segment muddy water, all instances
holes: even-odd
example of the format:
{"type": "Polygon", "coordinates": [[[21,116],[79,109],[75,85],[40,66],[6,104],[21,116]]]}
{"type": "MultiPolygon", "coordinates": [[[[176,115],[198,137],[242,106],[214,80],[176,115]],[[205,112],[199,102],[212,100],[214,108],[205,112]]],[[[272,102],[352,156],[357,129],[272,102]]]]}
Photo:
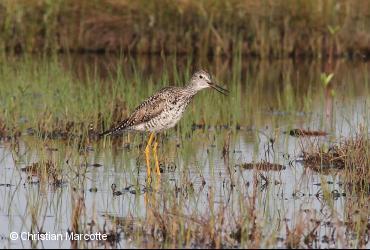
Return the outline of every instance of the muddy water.
{"type": "MultiPolygon", "coordinates": [[[[160,160],[164,167],[160,183],[147,193],[145,163],[141,151],[145,138],[138,134],[123,137],[124,142],[112,147],[109,142],[91,143],[87,154],[80,154],[60,141],[42,141],[30,136],[25,136],[15,145],[9,142],[0,142],[0,246],[8,248],[23,247],[35,247],[39,248],[85,246],[97,248],[107,245],[122,247],[167,246],[144,238],[136,238],[112,223],[111,216],[127,220],[139,221],[147,216],[148,203],[154,201],[167,207],[179,206],[183,216],[197,215],[208,217],[211,209],[225,208],[226,227],[233,228],[237,222],[236,218],[245,214],[245,203],[252,194],[256,194],[257,221],[262,231],[261,247],[285,247],[287,228],[291,230],[300,224],[304,224],[307,231],[317,226],[312,247],[344,247],[357,246],[359,235],[346,228],[349,202],[357,199],[356,194],[349,193],[336,171],[326,174],[318,173],[306,168],[300,160],[302,147],[320,142],[329,144],[339,139],[355,134],[359,127],[369,125],[369,64],[364,62],[335,62],[331,63],[282,61],[276,62],[260,62],[248,60],[241,65],[240,76],[241,106],[251,98],[255,99],[253,109],[237,109],[231,108],[231,112],[240,112],[240,122],[231,123],[226,116],[221,120],[213,120],[203,128],[191,130],[185,137],[177,128],[162,136],[159,150],[160,160]],[[79,210],[80,230],[96,232],[114,233],[118,238],[112,242],[56,240],[29,241],[24,232],[44,232],[63,235],[73,228],[73,215],[79,210]],[[42,154],[34,148],[45,148],[44,152],[62,166],[62,181],[56,185],[41,180],[22,171],[22,168],[40,160],[42,154]],[[243,163],[266,161],[282,165],[282,169],[277,171],[259,171],[251,169],[243,169],[243,163]],[[294,128],[326,131],[328,136],[296,138],[290,135],[289,130],[294,128]],[[320,90],[319,75],[323,72],[333,72],[335,76],[333,86],[328,90],[320,90]],[[113,183],[122,194],[114,195],[111,188],[113,183]],[[19,237],[15,240],[10,240],[10,232],[16,232],[19,237]],[[292,89],[290,96],[285,85],[288,81],[292,89]],[[333,88],[336,94],[327,95],[333,88]],[[225,145],[229,145],[228,150],[224,151],[225,145]],[[152,201],[147,199],[150,192],[152,201]]],[[[86,71],[80,70],[88,63],[101,69],[99,77],[108,77],[106,72],[117,66],[114,58],[94,58],[94,60],[83,58],[73,59],[75,76],[82,79],[86,76],[86,71]]],[[[233,62],[217,61],[195,62],[195,68],[206,65],[212,71],[217,72],[217,77],[226,83],[233,70],[233,62]]],[[[164,69],[172,70],[175,65],[142,59],[134,62],[142,73],[159,77],[164,69]]],[[[181,124],[182,128],[201,121],[195,119],[181,124]]],[[[190,109],[184,119],[190,119],[194,109],[190,109]]],[[[179,59],[178,68],[184,67],[185,63],[179,59]]],[[[124,66],[127,75],[132,71],[124,66]]],[[[235,88],[230,97],[237,94],[235,88]]],[[[197,99],[193,105],[201,103],[197,99]]],[[[301,246],[305,246],[302,238],[301,246]]]]}

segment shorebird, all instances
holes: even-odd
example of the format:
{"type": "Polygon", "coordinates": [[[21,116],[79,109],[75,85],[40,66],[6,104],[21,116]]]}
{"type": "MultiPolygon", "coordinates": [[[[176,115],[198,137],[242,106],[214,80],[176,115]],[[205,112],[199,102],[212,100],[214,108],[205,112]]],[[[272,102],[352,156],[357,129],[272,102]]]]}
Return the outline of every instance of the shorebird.
{"type": "Polygon", "coordinates": [[[109,135],[115,135],[127,131],[138,131],[151,132],[145,149],[145,153],[147,168],[147,174],[149,179],[151,174],[149,152],[154,139],[153,153],[154,153],[156,172],[158,176],[160,173],[159,164],[157,154],[157,148],[158,144],[154,135],[159,132],[174,127],[181,118],[186,108],[195,95],[202,89],[212,88],[225,95],[227,95],[229,91],[216,84],[212,81],[210,74],[203,70],[200,70],[193,74],[188,84],[182,87],[172,86],[166,87],[160,90],[142,102],[132,113],[129,117],[121,122],[116,126],[100,134],[100,136],[109,135]]]}

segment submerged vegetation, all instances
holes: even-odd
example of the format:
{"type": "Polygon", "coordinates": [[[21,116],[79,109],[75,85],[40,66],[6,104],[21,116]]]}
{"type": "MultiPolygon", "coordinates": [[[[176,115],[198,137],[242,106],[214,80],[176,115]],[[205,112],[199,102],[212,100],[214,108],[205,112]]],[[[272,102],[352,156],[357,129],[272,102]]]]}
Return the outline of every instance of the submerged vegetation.
{"type": "Polygon", "coordinates": [[[1,51],[20,52],[44,52],[48,51],[103,52],[101,51],[159,54],[174,54],[227,55],[240,53],[260,57],[295,57],[306,56],[310,57],[363,56],[368,57],[370,52],[370,1],[314,0],[279,0],[275,1],[237,0],[220,1],[216,0],[199,1],[195,0],[184,0],[178,1],[164,0],[160,1],[98,0],[63,1],[33,0],[28,1],[16,0],[2,0],[0,4],[0,47],[1,51]]]}

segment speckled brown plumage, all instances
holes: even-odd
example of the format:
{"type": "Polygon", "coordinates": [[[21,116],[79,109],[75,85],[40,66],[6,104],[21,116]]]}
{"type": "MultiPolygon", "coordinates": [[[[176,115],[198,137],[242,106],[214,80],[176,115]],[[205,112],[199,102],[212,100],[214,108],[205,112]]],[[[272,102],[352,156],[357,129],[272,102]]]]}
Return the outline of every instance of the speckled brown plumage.
{"type": "Polygon", "coordinates": [[[145,100],[135,109],[131,115],[116,126],[100,134],[101,136],[109,134],[113,135],[118,134],[126,130],[157,132],[173,127],[181,118],[184,111],[196,93],[202,89],[212,87],[221,92],[226,92],[226,90],[212,83],[210,75],[204,71],[197,71],[192,77],[189,84],[183,87],[168,87],[164,88],[145,100]]]}

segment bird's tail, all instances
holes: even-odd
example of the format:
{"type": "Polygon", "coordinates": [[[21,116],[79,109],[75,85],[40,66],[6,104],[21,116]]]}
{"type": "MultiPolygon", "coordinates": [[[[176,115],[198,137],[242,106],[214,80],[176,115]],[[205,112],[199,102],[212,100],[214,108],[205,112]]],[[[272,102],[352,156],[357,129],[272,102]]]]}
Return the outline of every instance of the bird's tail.
{"type": "Polygon", "coordinates": [[[126,123],[126,120],[122,122],[115,127],[114,127],[99,134],[99,137],[102,137],[106,135],[115,135],[120,133],[124,131],[124,129],[125,131],[127,127],[126,123]]]}

